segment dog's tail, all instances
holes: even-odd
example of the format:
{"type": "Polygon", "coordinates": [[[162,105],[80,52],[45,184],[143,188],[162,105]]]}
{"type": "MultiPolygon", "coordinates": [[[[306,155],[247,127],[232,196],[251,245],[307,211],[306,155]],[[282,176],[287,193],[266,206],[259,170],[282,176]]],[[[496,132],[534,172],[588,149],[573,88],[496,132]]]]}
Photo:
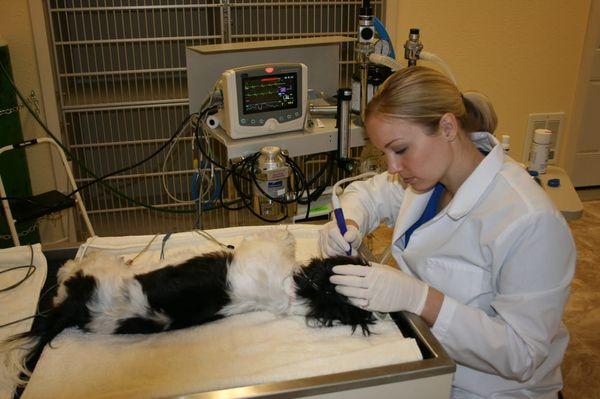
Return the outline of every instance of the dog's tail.
{"type": "Polygon", "coordinates": [[[24,384],[30,373],[26,366],[28,355],[36,346],[38,339],[32,336],[28,332],[13,336],[5,341],[0,343],[0,354],[2,361],[3,376],[2,380],[6,381],[10,381],[18,385],[24,384]]]}
{"type": "MultiPolygon", "coordinates": [[[[43,315],[39,317],[31,331],[26,332],[15,335],[0,343],[0,352],[2,359],[3,367],[6,379],[18,385],[22,385],[26,383],[31,374],[31,370],[39,358],[46,344],[50,343],[63,329],[69,327],[72,323],[57,324],[51,325],[50,319],[58,319],[55,317],[50,317],[46,320],[43,315]]],[[[50,311],[52,313],[60,312],[60,308],[56,308],[50,311]]],[[[63,322],[68,321],[63,318],[63,322]]]]}
{"type": "Polygon", "coordinates": [[[89,320],[89,312],[87,304],[95,288],[96,284],[94,277],[78,274],[65,282],[68,294],[61,304],[56,305],[44,315],[37,316],[33,326],[30,331],[15,335],[0,343],[1,368],[5,372],[4,378],[19,385],[24,385],[27,381],[35,364],[41,355],[44,347],[66,328],[77,326],[83,329],[89,320]]]}

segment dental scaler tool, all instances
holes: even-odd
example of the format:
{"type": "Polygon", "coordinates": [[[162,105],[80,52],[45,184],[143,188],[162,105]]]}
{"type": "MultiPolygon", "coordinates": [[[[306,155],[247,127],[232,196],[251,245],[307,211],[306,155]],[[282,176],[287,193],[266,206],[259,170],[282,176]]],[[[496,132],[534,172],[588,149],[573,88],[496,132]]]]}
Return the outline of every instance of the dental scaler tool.
{"type": "MultiPolygon", "coordinates": [[[[375,172],[368,172],[355,176],[339,180],[334,185],[332,191],[332,196],[331,200],[332,202],[335,218],[339,229],[342,236],[347,232],[347,228],[343,212],[338,195],[338,189],[341,184],[374,176],[378,173],[375,172]]],[[[352,247],[347,251],[347,255],[351,255],[352,247]]]]}

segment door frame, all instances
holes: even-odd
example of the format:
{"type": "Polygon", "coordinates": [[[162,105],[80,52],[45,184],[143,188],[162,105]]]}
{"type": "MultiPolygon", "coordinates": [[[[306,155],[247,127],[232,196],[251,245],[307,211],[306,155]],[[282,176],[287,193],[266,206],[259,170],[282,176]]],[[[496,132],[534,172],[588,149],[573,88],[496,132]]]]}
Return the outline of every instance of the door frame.
{"type": "Polygon", "coordinates": [[[568,131],[571,133],[566,137],[566,148],[564,160],[564,167],[573,181],[573,175],[575,163],[575,157],[580,137],[582,133],[583,117],[588,91],[588,83],[591,78],[594,54],[598,45],[598,39],[600,36],[600,0],[590,0],[590,10],[588,16],[587,26],[585,38],[583,43],[582,52],[576,86],[574,101],[571,114],[572,116],[571,121],[568,125],[568,131]]]}

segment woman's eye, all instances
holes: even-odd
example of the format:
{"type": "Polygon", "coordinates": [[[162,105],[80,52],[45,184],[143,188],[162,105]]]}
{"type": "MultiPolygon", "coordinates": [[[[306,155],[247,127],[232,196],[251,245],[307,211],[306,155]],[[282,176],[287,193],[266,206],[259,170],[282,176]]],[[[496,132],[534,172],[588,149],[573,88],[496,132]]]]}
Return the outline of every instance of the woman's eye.
{"type": "Polygon", "coordinates": [[[401,155],[402,154],[406,151],[406,148],[402,148],[400,149],[394,150],[395,154],[401,155]]]}

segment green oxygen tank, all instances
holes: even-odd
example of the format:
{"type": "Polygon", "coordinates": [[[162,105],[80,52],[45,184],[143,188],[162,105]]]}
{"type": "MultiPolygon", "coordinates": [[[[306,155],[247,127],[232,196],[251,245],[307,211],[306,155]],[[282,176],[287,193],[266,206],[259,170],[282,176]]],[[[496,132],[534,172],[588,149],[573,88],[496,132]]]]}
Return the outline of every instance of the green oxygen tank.
{"type": "MultiPolygon", "coordinates": [[[[0,155],[0,173],[8,196],[21,198],[31,196],[32,192],[25,152],[22,148],[6,152],[0,155]]],[[[23,141],[23,137],[17,104],[17,96],[2,70],[0,70],[0,147],[23,141]]],[[[35,221],[30,221],[17,224],[16,228],[20,236],[20,245],[32,244],[40,241],[35,221]]],[[[0,248],[12,247],[13,243],[7,223],[6,216],[2,209],[0,220],[0,248]]],[[[12,72],[8,45],[0,35],[0,63],[12,80],[12,72]]],[[[10,201],[11,208],[16,205],[16,201],[10,201]]]]}

